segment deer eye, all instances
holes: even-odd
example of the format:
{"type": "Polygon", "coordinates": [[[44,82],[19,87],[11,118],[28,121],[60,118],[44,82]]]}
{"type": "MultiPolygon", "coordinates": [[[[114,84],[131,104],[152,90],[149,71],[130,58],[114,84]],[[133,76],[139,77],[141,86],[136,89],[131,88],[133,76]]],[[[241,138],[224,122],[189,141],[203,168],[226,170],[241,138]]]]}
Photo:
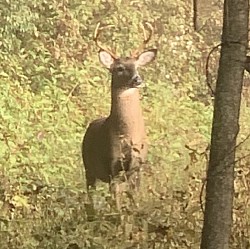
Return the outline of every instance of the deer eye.
{"type": "Polygon", "coordinates": [[[123,72],[125,70],[124,66],[120,65],[116,67],[116,71],[119,73],[123,72]]]}

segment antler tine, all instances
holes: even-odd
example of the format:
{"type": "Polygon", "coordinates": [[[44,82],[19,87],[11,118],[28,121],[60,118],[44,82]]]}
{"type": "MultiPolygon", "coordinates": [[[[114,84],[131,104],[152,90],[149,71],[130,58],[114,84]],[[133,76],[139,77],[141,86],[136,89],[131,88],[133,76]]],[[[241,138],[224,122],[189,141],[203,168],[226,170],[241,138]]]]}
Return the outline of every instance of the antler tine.
{"type": "Polygon", "coordinates": [[[143,24],[141,22],[140,25],[141,30],[142,28],[143,34],[144,39],[142,45],[131,54],[133,55],[131,56],[136,57],[140,51],[145,49],[146,44],[150,41],[153,35],[153,27],[149,22],[145,22],[145,23],[149,29],[150,33],[149,31],[149,34],[147,38],[146,31],[146,30],[143,24]]]}
{"type": "Polygon", "coordinates": [[[144,26],[142,25],[144,37],[144,41],[143,42],[144,46],[150,41],[153,35],[153,30],[154,32],[153,26],[148,22],[144,23],[147,25],[150,31],[148,38],[146,38],[146,32],[144,26]]]}
{"type": "Polygon", "coordinates": [[[98,39],[102,30],[106,28],[110,27],[113,25],[108,25],[104,27],[101,27],[100,29],[100,24],[101,24],[99,21],[96,27],[94,32],[94,36],[93,39],[96,44],[97,47],[101,49],[99,50],[103,50],[109,53],[112,57],[117,59],[119,57],[110,50],[106,47],[100,44],[99,40],[98,39]]]}

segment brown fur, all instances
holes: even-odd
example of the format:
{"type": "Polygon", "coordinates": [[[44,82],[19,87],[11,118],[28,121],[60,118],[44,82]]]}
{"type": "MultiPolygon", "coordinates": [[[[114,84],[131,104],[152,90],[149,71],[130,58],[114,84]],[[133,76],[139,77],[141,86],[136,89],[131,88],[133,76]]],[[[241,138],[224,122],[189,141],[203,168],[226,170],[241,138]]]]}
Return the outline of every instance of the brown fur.
{"type": "Polygon", "coordinates": [[[147,149],[146,135],[142,111],[140,104],[140,95],[137,86],[141,84],[141,79],[137,71],[137,66],[144,65],[153,60],[156,54],[156,50],[150,50],[143,53],[136,59],[129,58],[119,59],[114,58],[106,52],[100,52],[100,61],[112,72],[111,93],[111,108],[110,115],[106,118],[97,119],[90,124],[83,139],[82,152],[86,174],[87,188],[94,187],[97,179],[110,184],[111,180],[118,176],[120,171],[126,171],[126,178],[130,178],[130,176],[137,172],[146,159],[147,149]],[[146,55],[151,56],[149,59],[146,55]]]}

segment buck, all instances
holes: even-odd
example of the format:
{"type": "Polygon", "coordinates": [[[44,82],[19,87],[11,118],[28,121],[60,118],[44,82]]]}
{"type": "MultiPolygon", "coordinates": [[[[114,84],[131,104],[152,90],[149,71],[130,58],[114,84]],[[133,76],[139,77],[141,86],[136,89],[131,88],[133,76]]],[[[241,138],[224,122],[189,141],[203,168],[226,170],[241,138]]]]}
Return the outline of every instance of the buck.
{"type": "MultiPolygon", "coordinates": [[[[97,179],[110,184],[116,178],[121,176],[121,171],[124,172],[124,179],[134,179],[133,185],[137,185],[139,181],[138,173],[141,166],[145,161],[147,150],[147,139],[140,100],[139,88],[142,83],[142,79],[137,71],[138,67],[144,66],[155,59],[157,53],[157,49],[153,49],[145,50],[139,54],[138,51],[129,57],[121,58],[100,44],[98,38],[101,30],[99,22],[96,28],[94,35],[94,40],[99,49],[99,60],[110,72],[112,77],[111,84],[111,109],[108,117],[98,119],[91,122],[87,129],[83,140],[82,149],[83,158],[85,169],[87,189],[95,188],[97,179]]],[[[144,48],[151,38],[153,30],[151,25],[147,24],[150,29],[150,33],[147,39],[145,29],[143,29],[144,39],[142,47],[144,48]]]]}

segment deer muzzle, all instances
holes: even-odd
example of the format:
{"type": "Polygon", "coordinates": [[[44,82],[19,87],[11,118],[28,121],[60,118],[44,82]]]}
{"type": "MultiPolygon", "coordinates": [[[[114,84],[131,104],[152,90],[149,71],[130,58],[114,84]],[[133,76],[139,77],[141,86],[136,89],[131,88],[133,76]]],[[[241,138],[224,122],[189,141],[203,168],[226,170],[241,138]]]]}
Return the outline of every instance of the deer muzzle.
{"type": "Polygon", "coordinates": [[[132,87],[139,87],[143,82],[142,78],[137,74],[133,76],[131,80],[131,83],[132,87]]]}

